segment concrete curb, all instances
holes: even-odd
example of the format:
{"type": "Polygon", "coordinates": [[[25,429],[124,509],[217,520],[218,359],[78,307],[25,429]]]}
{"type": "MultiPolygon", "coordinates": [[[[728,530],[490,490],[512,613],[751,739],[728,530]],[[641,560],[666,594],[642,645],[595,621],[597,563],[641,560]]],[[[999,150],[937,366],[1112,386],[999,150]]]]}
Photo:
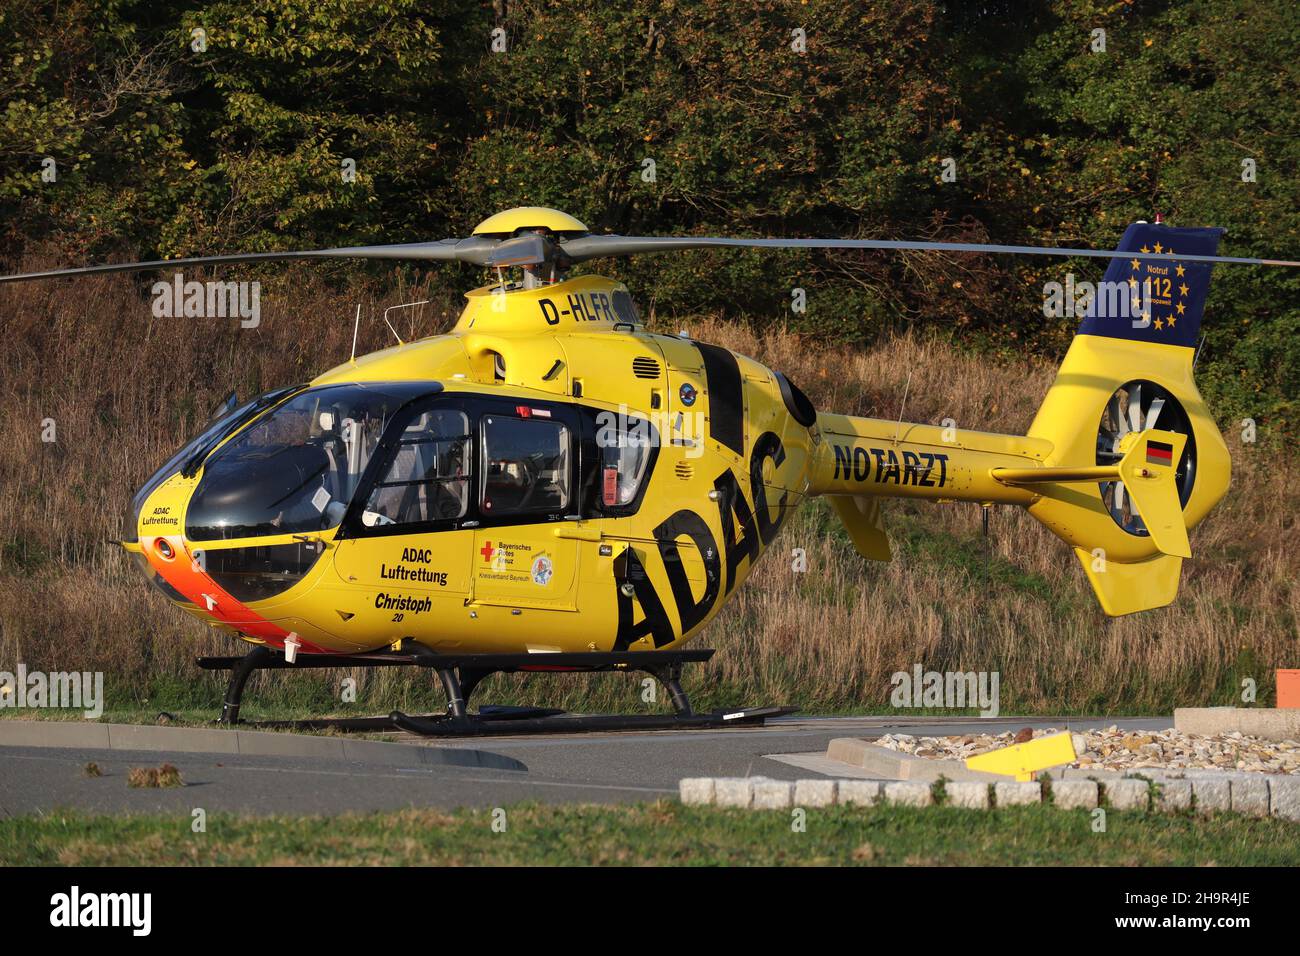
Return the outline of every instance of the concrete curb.
{"type": "Polygon", "coordinates": [[[1102,782],[1080,779],[1044,783],[1002,780],[998,782],[954,781],[943,785],[913,780],[874,781],[861,779],[778,781],[763,777],[729,778],[686,778],[679,781],[679,798],[684,805],[760,809],[822,808],[835,805],[854,806],[896,805],[922,807],[941,805],[977,810],[1048,803],[1060,809],[1091,811],[1098,807],[1135,812],[1234,812],[1300,822],[1300,777],[1254,775],[1235,781],[1229,776],[1203,776],[1190,780],[1173,779],[1158,781],[1135,777],[1116,777],[1102,782]]]}
{"type": "Polygon", "coordinates": [[[878,777],[893,780],[906,780],[932,783],[942,777],[955,782],[995,782],[1008,780],[1008,776],[968,769],[962,761],[919,757],[872,744],[860,738],[834,738],[828,745],[825,758],[860,768],[878,777]]]}
{"type": "Polygon", "coordinates": [[[1300,708],[1256,708],[1212,707],[1208,708],[1177,708],[1174,712],[1174,727],[1178,732],[1208,736],[1235,732],[1275,742],[1300,741],[1300,708]]]}
{"type": "Polygon", "coordinates": [[[66,721],[32,721],[0,719],[0,746],[87,749],[117,751],[146,751],[256,756],[277,756],[340,760],[383,766],[453,766],[526,772],[527,766],[518,760],[488,751],[460,747],[448,748],[293,733],[66,721]]]}

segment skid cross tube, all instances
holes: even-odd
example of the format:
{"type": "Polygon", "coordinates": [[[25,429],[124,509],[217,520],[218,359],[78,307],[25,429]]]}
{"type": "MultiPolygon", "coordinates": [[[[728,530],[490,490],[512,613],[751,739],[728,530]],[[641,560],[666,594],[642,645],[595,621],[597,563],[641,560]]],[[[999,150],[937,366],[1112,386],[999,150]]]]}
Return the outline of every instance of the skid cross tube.
{"type": "MultiPolygon", "coordinates": [[[[714,725],[724,717],[695,714],[680,681],[685,663],[703,663],[713,656],[714,650],[575,652],[535,654],[442,654],[410,641],[403,641],[400,650],[353,654],[298,654],[291,664],[282,653],[261,645],[241,657],[202,657],[196,663],[204,670],[229,670],[231,674],[218,723],[229,725],[238,724],[242,697],[249,677],[257,670],[415,666],[436,671],[447,699],[446,723],[437,734],[471,733],[471,725],[482,724],[487,715],[473,716],[467,710],[470,696],[483,679],[495,673],[536,672],[560,673],[639,672],[650,674],[664,686],[674,711],[673,718],[564,718],[564,727],[594,726],[605,720],[613,730],[625,723],[631,726],[695,726],[714,725]]],[[[542,730],[546,721],[560,712],[535,710],[525,714],[493,713],[491,722],[503,721],[522,730],[542,730]]],[[[445,718],[410,718],[397,713],[379,721],[430,734],[428,722],[445,718]]],[[[376,718],[288,722],[309,726],[337,725],[342,729],[370,729],[376,718]]],[[[766,708],[753,712],[751,720],[774,715],[778,709],[766,708]]],[[[748,712],[739,711],[725,719],[743,723],[748,712]]]]}

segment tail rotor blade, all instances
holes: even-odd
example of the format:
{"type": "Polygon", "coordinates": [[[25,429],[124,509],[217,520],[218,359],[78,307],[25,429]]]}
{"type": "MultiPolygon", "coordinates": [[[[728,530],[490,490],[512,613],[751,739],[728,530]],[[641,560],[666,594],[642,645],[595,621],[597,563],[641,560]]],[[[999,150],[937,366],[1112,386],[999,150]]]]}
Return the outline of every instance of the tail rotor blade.
{"type": "Polygon", "coordinates": [[[1129,394],[1128,406],[1129,420],[1131,430],[1136,432],[1142,430],[1141,386],[1140,382],[1129,394]]]}
{"type": "Polygon", "coordinates": [[[1144,429],[1148,429],[1155,428],[1160,414],[1164,406],[1165,402],[1164,397],[1156,397],[1152,402],[1149,408],[1144,425],[1144,429]]]}

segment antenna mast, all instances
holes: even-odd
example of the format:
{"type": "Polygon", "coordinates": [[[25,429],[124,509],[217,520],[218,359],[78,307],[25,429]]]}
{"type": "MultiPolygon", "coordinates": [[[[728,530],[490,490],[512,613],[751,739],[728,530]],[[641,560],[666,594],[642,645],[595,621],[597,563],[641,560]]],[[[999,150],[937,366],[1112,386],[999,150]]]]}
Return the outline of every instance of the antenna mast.
{"type": "Polygon", "coordinates": [[[355,356],[361,309],[361,304],[357,303],[356,316],[354,327],[354,334],[350,359],[350,363],[355,365],[355,356]]]}

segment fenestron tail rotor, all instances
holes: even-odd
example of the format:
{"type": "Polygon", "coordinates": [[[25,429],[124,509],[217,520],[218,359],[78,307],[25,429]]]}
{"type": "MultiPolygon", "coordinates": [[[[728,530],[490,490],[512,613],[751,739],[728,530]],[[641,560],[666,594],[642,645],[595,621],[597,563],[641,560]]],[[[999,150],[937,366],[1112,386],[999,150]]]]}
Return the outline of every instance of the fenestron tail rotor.
{"type": "MultiPolygon", "coordinates": [[[[1196,445],[1189,417],[1179,402],[1168,390],[1151,381],[1132,380],[1117,388],[1106,404],[1098,427],[1096,457],[1096,465],[1113,465],[1123,459],[1128,447],[1124,438],[1155,428],[1186,436],[1187,441],[1177,466],[1175,479],[1181,504],[1186,505],[1194,486],[1196,466],[1196,445]]],[[[1123,480],[1100,482],[1102,501],[1116,524],[1131,535],[1144,536],[1150,533],[1123,480]]]]}

